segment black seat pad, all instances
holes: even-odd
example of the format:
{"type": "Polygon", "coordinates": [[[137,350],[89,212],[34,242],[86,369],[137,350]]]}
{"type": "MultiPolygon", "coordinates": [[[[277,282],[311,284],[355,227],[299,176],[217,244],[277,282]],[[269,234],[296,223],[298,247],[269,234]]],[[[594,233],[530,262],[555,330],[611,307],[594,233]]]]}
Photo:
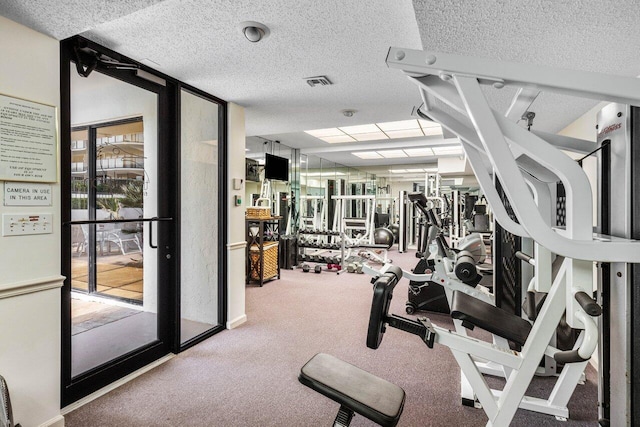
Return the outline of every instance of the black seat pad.
{"type": "Polygon", "coordinates": [[[509,313],[503,310],[460,291],[454,291],[451,314],[454,319],[458,319],[464,321],[521,345],[525,345],[524,344],[532,327],[530,323],[518,316],[509,313]]]}
{"type": "Polygon", "coordinates": [[[383,426],[395,427],[402,412],[405,399],[405,393],[403,389],[389,382],[328,354],[318,353],[302,367],[299,377],[300,382],[359,414],[383,426]]]}

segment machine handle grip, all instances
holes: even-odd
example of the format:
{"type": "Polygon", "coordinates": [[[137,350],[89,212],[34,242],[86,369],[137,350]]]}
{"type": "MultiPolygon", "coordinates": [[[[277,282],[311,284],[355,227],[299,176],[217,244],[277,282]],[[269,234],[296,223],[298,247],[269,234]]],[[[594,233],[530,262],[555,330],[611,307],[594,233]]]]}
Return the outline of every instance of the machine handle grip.
{"type": "Polygon", "coordinates": [[[535,265],[535,259],[531,256],[524,253],[520,251],[516,251],[515,254],[515,256],[519,259],[528,263],[532,265],[535,265]]]}
{"type": "Polygon", "coordinates": [[[593,317],[596,317],[602,314],[602,309],[600,305],[590,296],[584,291],[579,291],[574,294],[574,297],[579,304],[586,313],[593,317]]]}

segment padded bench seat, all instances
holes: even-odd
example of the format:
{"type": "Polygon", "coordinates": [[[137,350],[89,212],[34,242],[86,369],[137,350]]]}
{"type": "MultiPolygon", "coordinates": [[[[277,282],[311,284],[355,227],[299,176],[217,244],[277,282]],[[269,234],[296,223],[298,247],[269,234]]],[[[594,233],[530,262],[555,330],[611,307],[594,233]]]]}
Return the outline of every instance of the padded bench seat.
{"type": "Polygon", "coordinates": [[[358,413],[380,425],[391,427],[396,426],[402,412],[405,399],[405,393],[403,389],[385,380],[375,376],[357,367],[328,354],[318,353],[302,367],[298,380],[303,384],[337,402],[343,407],[358,413]]]}
{"type": "Polygon", "coordinates": [[[460,291],[454,291],[453,296],[451,315],[454,319],[458,319],[519,344],[523,346],[532,327],[530,323],[518,316],[509,313],[503,310],[460,291]]]}

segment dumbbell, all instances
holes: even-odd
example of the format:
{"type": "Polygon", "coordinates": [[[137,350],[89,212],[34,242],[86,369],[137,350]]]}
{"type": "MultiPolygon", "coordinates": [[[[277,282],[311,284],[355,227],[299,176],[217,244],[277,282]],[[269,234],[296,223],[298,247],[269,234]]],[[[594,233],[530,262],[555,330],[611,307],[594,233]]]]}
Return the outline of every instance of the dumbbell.
{"type": "Polygon", "coordinates": [[[347,272],[352,273],[354,273],[356,270],[356,264],[354,263],[349,263],[347,266],[347,272]]]}
{"type": "Polygon", "coordinates": [[[320,274],[322,271],[322,267],[320,265],[316,265],[314,269],[314,271],[316,274],[320,274]]]}

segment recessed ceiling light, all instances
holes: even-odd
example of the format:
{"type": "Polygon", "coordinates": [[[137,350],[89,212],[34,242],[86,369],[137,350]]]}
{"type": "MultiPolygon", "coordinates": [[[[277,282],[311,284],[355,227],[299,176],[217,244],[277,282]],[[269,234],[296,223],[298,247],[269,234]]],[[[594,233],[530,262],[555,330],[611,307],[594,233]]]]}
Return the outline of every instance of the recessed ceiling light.
{"type": "Polygon", "coordinates": [[[439,126],[433,127],[423,128],[424,135],[426,136],[430,136],[441,135],[443,134],[441,126],[437,125],[439,126]]]}
{"type": "Polygon", "coordinates": [[[377,132],[363,133],[355,134],[351,134],[352,137],[358,141],[364,141],[375,140],[388,139],[388,138],[383,132],[379,131],[377,132]]]}
{"type": "MultiPolygon", "coordinates": [[[[438,135],[442,135],[442,127],[437,123],[424,120],[413,120],[408,120],[349,126],[334,128],[320,129],[305,131],[309,135],[322,139],[329,137],[348,135],[358,141],[364,141],[388,139],[403,138],[412,138],[424,136],[438,135]]],[[[349,142],[349,140],[340,140],[340,142],[349,142]]],[[[343,110],[344,114],[348,110],[343,110]]]]}
{"type": "Polygon", "coordinates": [[[404,149],[404,151],[408,156],[412,157],[416,157],[433,156],[434,154],[432,149],[430,148],[416,148],[412,149],[404,149]]]}
{"type": "Polygon", "coordinates": [[[435,155],[453,155],[462,154],[463,152],[462,147],[458,146],[433,146],[432,149],[435,155]]]}
{"type": "Polygon", "coordinates": [[[326,142],[331,143],[333,143],[354,142],[354,140],[351,136],[345,135],[340,136],[330,136],[319,138],[326,142]]]}
{"type": "Polygon", "coordinates": [[[374,151],[364,151],[360,152],[353,152],[352,154],[362,159],[380,159],[384,157],[380,155],[380,154],[374,151]]]}
{"type": "Polygon", "coordinates": [[[333,175],[337,176],[341,176],[345,175],[344,173],[340,172],[335,172],[331,171],[333,172],[309,172],[305,173],[305,172],[300,173],[301,176],[306,177],[316,177],[333,175]]]}
{"type": "Polygon", "coordinates": [[[425,128],[436,127],[440,127],[440,124],[436,122],[426,120],[422,119],[418,119],[418,121],[420,125],[423,129],[425,128]]]}
{"type": "Polygon", "coordinates": [[[418,137],[423,136],[423,131],[419,128],[415,129],[398,130],[390,131],[385,131],[389,138],[394,139],[399,138],[403,138],[418,137]]]}
{"type": "Polygon", "coordinates": [[[417,120],[405,120],[403,121],[385,122],[381,123],[377,123],[377,126],[382,130],[386,132],[389,131],[405,130],[412,129],[420,129],[420,127],[417,120]]]}
{"type": "Polygon", "coordinates": [[[371,133],[380,132],[380,129],[374,124],[367,124],[363,125],[360,125],[341,127],[339,129],[346,133],[351,135],[371,133]]]}
{"type": "Polygon", "coordinates": [[[382,151],[378,151],[379,154],[386,158],[398,158],[407,157],[407,154],[402,150],[386,150],[382,151]]]}
{"type": "Polygon", "coordinates": [[[341,136],[345,134],[337,128],[326,128],[324,129],[320,129],[305,131],[304,132],[310,135],[315,137],[320,138],[331,136],[341,136]]]}

